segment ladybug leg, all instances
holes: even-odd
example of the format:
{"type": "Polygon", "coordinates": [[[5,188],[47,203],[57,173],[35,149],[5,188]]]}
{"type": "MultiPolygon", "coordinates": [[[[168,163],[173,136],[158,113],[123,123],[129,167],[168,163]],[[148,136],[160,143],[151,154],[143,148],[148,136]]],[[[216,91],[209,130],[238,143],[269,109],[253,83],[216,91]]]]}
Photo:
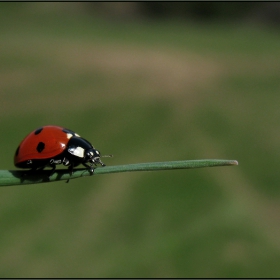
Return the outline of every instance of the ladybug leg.
{"type": "MultiPolygon", "coordinates": [[[[73,173],[73,169],[74,167],[71,163],[68,168],[70,176],[71,177],[73,173]]],[[[69,183],[70,178],[65,182],[68,183],[69,183]]]]}
{"type": "Polygon", "coordinates": [[[92,176],[94,173],[94,168],[91,166],[93,165],[89,165],[85,163],[82,163],[88,170],[92,176]]]}
{"type": "Polygon", "coordinates": [[[105,164],[99,159],[98,163],[103,167],[107,165],[105,164]]]}
{"type": "Polygon", "coordinates": [[[24,173],[20,176],[23,178],[27,176],[31,176],[35,174],[36,174],[36,172],[37,168],[35,167],[34,167],[26,171],[24,171],[24,173]]]}
{"type": "Polygon", "coordinates": [[[32,176],[32,175],[36,175],[36,172],[44,169],[46,166],[42,166],[40,167],[33,167],[30,169],[24,172],[21,177],[32,176]]]}
{"type": "Polygon", "coordinates": [[[68,168],[70,176],[74,175],[73,174],[73,170],[74,166],[71,164],[68,168]]]}
{"type": "Polygon", "coordinates": [[[53,167],[52,168],[48,177],[49,181],[50,179],[50,177],[54,174],[56,169],[56,166],[57,165],[53,164],[49,166],[53,167]]]}

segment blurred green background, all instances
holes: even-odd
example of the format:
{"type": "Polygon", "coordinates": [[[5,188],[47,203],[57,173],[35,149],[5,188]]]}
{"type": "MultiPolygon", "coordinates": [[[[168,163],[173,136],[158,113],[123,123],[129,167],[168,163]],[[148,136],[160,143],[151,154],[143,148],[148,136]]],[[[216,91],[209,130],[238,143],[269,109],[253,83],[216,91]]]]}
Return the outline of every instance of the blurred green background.
{"type": "Polygon", "coordinates": [[[279,3],[133,3],[31,3],[0,3],[0,91],[1,169],[13,169],[13,155],[20,141],[35,128],[49,124],[64,126],[75,131],[88,140],[104,154],[114,154],[113,158],[103,159],[107,165],[113,165],[157,161],[213,158],[239,160],[239,166],[184,170],[103,175],[64,182],[35,185],[4,187],[0,189],[0,277],[280,277],[280,174],[279,170],[280,68],[279,3]]]}

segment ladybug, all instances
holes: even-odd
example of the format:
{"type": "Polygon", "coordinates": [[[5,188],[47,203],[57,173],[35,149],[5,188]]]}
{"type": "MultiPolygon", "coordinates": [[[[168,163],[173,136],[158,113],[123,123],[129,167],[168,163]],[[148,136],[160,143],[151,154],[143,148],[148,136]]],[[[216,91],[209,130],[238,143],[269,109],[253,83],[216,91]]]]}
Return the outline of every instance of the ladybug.
{"type": "Polygon", "coordinates": [[[94,172],[93,165],[99,164],[102,166],[106,166],[100,159],[100,152],[93,147],[92,144],[71,130],[58,126],[46,125],[48,126],[43,126],[33,131],[24,138],[16,150],[14,157],[14,163],[16,167],[23,168],[31,168],[31,171],[41,170],[48,166],[52,167],[49,177],[54,173],[57,165],[62,164],[69,167],[70,176],[73,174],[73,168],[81,164],[88,168],[91,174],[94,172]]]}

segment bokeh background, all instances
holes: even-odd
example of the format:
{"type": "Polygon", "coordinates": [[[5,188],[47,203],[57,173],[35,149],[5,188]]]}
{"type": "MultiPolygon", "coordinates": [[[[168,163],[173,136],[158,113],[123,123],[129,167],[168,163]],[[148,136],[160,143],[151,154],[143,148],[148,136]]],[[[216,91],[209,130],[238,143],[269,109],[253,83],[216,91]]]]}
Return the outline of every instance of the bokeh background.
{"type": "Polygon", "coordinates": [[[113,158],[103,159],[107,165],[113,165],[157,161],[215,158],[238,160],[240,166],[154,172],[101,175],[73,180],[68,184],[61,182],[24,186],[4,187],[0,189],[0,277],[280,277],[280,173],[279,169],[280,145],[279,121],[280,117],[280,3],[226,3],[214,2],[158,3],[140,2],[118,3],[31,3],[0,3],[0,123],[1,169],[13,169],[13,155],[20,141],[35,128],[48,124],[60,125],[75,131],[87,139],[104,154],[114,154],[113,158]]]}

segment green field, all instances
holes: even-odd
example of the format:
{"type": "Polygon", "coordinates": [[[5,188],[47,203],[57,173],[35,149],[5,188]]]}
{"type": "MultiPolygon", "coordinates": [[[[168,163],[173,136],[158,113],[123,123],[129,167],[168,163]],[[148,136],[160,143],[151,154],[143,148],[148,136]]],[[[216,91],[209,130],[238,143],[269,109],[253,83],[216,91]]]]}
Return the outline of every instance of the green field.
{"type": "Polygon", "coordinates": [[[104,154],[114,154],[113,158],[103,159],[107,166],[143,162],[210,158],[238,160],[240,166],[184,170],[114,174],[82,178],[69,183],[59,182],[47,184],[6,187],[0,188],[0,277],[280,277],[280,174],[279,170],[280,144],[279,122],[280,118],[280,43],[279,30],[233,24],[193,24],[177,21],[141,21],[137,22],[113,21],[72,13],[40,9],[38,3],[19,4],[17,9],[6,3],[0,3],[0,111],[1,151],[0,169],[13,169],[13,153],[24,136],[36,128],[49,123],[72,129],[88,140],[104,154]]]}

